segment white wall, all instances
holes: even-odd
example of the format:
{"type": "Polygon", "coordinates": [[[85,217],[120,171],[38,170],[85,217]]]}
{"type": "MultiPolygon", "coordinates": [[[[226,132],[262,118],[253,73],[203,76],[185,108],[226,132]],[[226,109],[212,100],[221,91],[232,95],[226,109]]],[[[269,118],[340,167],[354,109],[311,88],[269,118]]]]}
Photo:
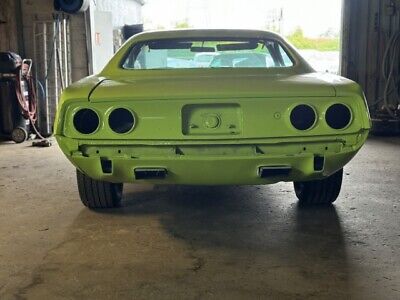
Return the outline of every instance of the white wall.
{"type": "Polygon", "coordinates": [[[95,10],[108,12],[112,13],[114,29],[126,25],[139,24],[143,23],[142,8],[143,2],[138,0],[92,0],[92,6],[95,10]]]}
{"type": "Polygon", "coordinates": [[[91,47],[91,71],[95,74],[100,72],[111,58],[114,52],[120,45],[121,38],[118,29],[125,25],[140,24],[142,23],[142,2],[137,0],[92,0],[90,8],[91,47]]]}

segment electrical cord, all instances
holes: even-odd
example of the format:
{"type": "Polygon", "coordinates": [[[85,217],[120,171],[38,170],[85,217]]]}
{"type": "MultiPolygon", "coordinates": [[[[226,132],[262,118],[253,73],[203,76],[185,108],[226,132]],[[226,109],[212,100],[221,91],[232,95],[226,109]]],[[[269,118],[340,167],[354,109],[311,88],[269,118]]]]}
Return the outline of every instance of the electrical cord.
{"type": "Polygon", "coordinates": [[[33,80],[35,81],[37,86],[39,87],[43,98],[46,96],[46,95],[43,84],[38,80],[34,77],[32,75],[33,80]]]}
{"type": "Polygon", "coordinates": [[[386,49],[384,55],[383,59],[382,72],[384,80],[386,81],[383,98],[383,107],[391,117],[396,118],[396,113],[395,115],[394,109],[398,109],[398,107],[393,108],[392,104],[397,107],[400,103],[400,78],[399,80],[400,72],[400,31],[392,36],[386,49]],[[393,92],[397,92],[397,103],[390,103],[389,97],[393,92]]]}

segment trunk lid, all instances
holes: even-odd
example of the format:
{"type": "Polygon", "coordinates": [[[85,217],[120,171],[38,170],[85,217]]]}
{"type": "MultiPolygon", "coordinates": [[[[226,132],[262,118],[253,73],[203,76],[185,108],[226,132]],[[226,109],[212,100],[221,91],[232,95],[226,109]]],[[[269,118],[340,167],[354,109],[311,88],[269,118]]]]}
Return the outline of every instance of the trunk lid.
{"type": "Polygon", "coordinates": [[[310,73],[311,74],[294,75],[290,76],[286,75],[224,75],[214,76],[216,75],[160,76],[154,77],[144,76],[140,78],[132,77],[113,79],[107,79],[97,86],[91,94],[89,100],[94,102],[101,101],[158,99],[156,100],[201,99],[251,98],[310,97],[335,97],[336,93],[331,76],[325,76],[324,74],[310,73]]]}

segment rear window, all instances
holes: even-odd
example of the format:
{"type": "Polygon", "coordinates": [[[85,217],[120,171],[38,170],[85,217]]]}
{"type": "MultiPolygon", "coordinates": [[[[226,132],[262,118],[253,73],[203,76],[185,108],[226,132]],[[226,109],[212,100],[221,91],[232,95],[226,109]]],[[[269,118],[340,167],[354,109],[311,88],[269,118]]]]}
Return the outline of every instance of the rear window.
{"type": "Polygon", "coordinates": [[[190,39],[163,39],[143,42],[136,45],[129,50],[122,65],[124,69],[146,70],[153,69],[185,69],[208,68],[284,68],[293,66],[293,60],[288,53],[278,41],[270,40],[241,39],[237,40],[225,39],[217,39],[213,40],[205,39],[196,40],[190,39]]]}

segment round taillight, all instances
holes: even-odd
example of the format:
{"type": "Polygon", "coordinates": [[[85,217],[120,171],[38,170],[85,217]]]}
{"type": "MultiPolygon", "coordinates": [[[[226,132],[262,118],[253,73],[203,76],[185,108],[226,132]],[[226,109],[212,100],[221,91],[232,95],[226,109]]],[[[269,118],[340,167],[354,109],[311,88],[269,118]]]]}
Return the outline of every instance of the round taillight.
{"type": "Polygon", "coordinates": [[[118,108],[114,110],[110,113],[109,120],[109,125],[112,130],[117,133],[122,134],[126,133],[132,130],[132,129],[135,125],[135,118],[132,112],[124,108],[118,108]]]}
{"type": "Polygon", "coordinates": [[[335,104],[331,106],[330,106],[326,112],[326,116],[325,116],[327,124],[332,128],[338,130],[346,128],[350,123],[352,117],[350,109],[345,105],[341,104],[335,104]]]}
{"type": "Polygon", "coordinates": [[[311,128],[315,123],[317,118],[316,114],[314,110],[311,106],[302,104],[295,107],[292,111],[290,116],[290,120],[293,127],[299,130],[307,130],[311,128]]]}
{"type": "Polygon", "coordinates": [[[74,116],[73,123],[75,128],[79,133],[86,134],[92,134],[98,129],[100,122],[99,118],[96,112],[90,109],[80,109],[74,116]]]}

